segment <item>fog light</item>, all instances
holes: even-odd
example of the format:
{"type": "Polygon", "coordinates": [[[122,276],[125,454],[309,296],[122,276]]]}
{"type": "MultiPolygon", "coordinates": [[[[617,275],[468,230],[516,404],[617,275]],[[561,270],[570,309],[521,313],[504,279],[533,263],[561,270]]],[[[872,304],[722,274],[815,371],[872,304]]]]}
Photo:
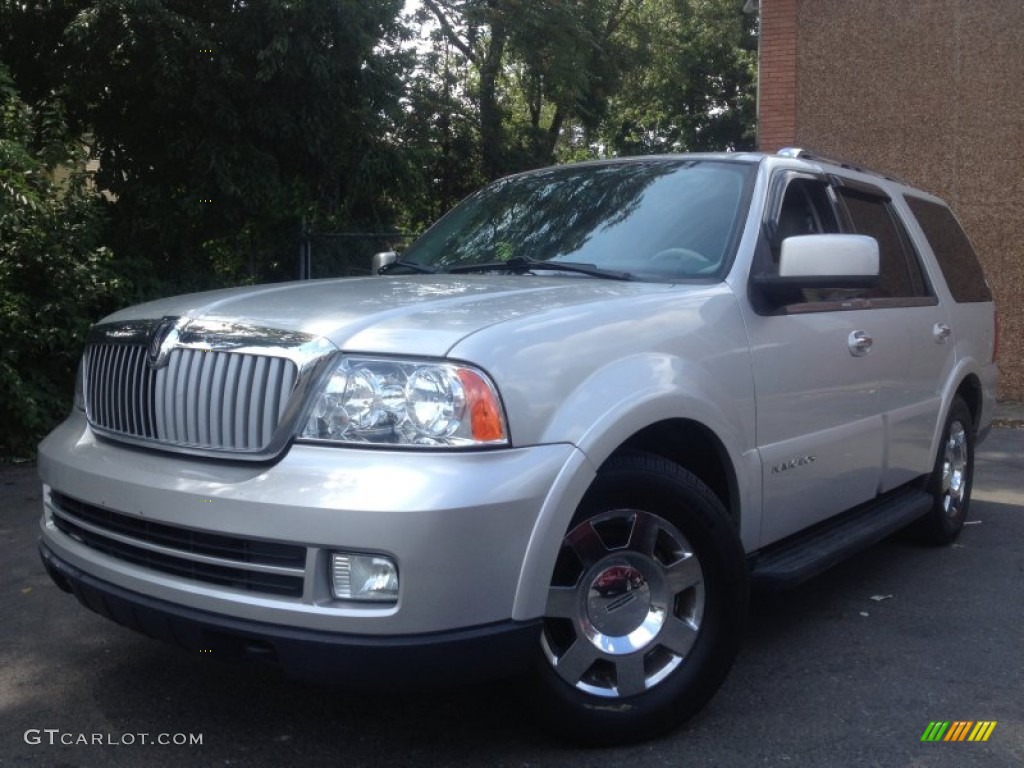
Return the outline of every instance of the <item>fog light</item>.
{"type": "Polygon", "coordinates": [[[377,555],[364,555],[348,553],[331,553],[331,564],[332,588],[335,599],[348,600],[382,602],[396,602],[398,594],[398,576],[396,564],[389,558],[377,555]]]}

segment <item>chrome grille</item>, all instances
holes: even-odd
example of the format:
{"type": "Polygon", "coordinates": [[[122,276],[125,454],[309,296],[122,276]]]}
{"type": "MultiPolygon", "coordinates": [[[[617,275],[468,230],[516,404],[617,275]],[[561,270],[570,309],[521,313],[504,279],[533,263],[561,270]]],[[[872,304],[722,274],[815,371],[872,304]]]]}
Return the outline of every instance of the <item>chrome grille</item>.
{"type": "Polygon", "coordinates": [[[235,536],[208,533],[134,517],[89,504],[53,491],[51,497],[52,520],[57,529],[88,547],[120,560],[184,578],[248,592],[301,598],[303,592],[307,548],[300,545],[242,538],[235,536]]]}
{"type": "Polygon", "coordinates": [[[181,447],[238,452],[258,452],[268,447],[285,411],[298,377],[297,365],[290,359],[266,355],[192,348],[177,348],[170,351],[166,365],[154,370],[147,362],[145,345],[118,343],[93,343],[87,349],[85,361],[85,396],[90,423],[108,433],[181,447]]]}

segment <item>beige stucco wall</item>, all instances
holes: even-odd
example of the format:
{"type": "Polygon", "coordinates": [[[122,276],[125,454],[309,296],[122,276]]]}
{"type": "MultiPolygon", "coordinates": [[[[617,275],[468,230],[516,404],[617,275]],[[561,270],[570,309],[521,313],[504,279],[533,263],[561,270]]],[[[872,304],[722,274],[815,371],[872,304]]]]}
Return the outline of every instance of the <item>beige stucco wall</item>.
{"type": "Polygon", "coordinates": [[[997,302],[1002,323],[1000,397],[1024,401],[1024,0],[797,0],[796,144],[893,173],[948,200],[965,226],[978,251],[997,302]]]}

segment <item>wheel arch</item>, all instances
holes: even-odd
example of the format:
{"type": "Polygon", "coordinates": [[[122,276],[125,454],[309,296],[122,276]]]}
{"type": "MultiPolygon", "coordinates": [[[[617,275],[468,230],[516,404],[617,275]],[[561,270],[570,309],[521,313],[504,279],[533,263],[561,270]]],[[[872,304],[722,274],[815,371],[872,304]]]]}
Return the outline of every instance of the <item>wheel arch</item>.
{"type": "MultiPolygon", "coordinates": [[[[978,430],[983,406],[983,392],[981,382],[977,375],[972,372],[967,374],[960,382],[954,394],[964,400],[971,414],[974,430],[978,430]]],[[[952,398],[946,408],[947,413],[951,404],[952,398]]]]}
{"type": "Polygon", "coordinates": [[[736,528],[740,528],[740,495],[736,469],[723,442],[709,427],[697,421],[681,418],[673,418],[657,422],[641,429],[624,441],[612,454],[609,459],[628,453],[639,452],[657,455],[692,472],[719,498],[736,528]]]}
{"type": "Polygon", "coordinates": [[[670,418],[649,421],[619,433],[627,435],[612,446],[605,440],[592,443],[579,451],[561,473],[538,518],[521,570],[513,610],[514,619],[531,619],[543,612],[548,588],[562,540],[581,501],[603,465],[615,457],[632,453],[648,453],[661,457],[686,469],[698,477],[720,500],[739,536],[745,532],[757,532],[759,523],[754,511],[759,511],[758,487],[742,481],[744,477],[760,480],[759,458],[755,450],[734,455],[720,435],[706,423],[693,418],[670,418]],[[737,466],[742,461],[750,465],[737,466]]]}
{"type": "Polygon", "coordinates": [[[930,455],[934,456],[938,450],[946,420],[955,399],[959,397],[964,400],[972,417],[973,427],[976,434],[985,425],[981,422],[987,415],[986,391],[982,378],[973,367],[970,360],[963,360],[958,365],[943,389],[941,408],[936,415],[930,455]]]}

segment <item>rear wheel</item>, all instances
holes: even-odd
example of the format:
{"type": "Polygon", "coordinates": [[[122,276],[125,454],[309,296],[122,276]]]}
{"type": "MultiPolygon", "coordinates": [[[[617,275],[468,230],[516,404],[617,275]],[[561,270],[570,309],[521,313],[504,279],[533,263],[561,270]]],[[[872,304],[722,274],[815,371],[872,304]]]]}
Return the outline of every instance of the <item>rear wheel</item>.
{"type": "Polygon", "coordinates": [[[541,690],[529,703],[541,713],[548,727],[579,742],[605,744],[649,738],[675,725],[701,708],[722,682],[738,650],[747,610],[747,574],[744,555],[733,525],[719,499],[691,473],[657,456],[631,455],[609,460],[589,489],[565,537],[550,587],[541,643],[541,657],[533,683],[541,690]]]}
{"type": "Polygon", "coordinates": [[[968,512],[973,479],[975,440],[975,428],[970,410],[963,399],[957,395],[952,402],[938,450],[933,472],[928,481],[927,490],[934,500],[931,510],[911,527],[911,532],[920,540],[939,545],[951,543],[960,534],[968,512]]]}

